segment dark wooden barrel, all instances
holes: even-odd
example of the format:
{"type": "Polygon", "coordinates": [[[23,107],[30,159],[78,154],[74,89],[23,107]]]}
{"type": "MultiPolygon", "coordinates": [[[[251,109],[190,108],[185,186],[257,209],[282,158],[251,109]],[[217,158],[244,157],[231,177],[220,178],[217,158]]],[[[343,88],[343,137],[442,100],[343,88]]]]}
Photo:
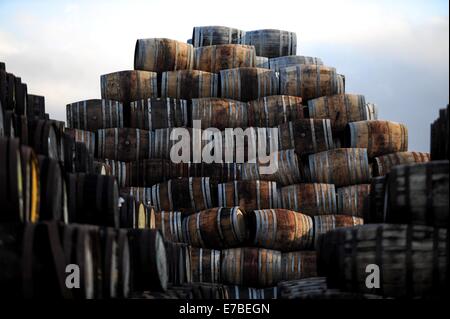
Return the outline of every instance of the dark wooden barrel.
{"type": "Polygon", "coordinates": [[[297,251],[295,252],[287,252],[282,254],[281,258],[282,280],[290,281],[293,280],[297,280],[305,278],[316,277],[317,273],[316,264],[317,266],[316,257],[316,251],[297,251]]]}
{"type": "Polygon", "coordinates": [[[151,38],[147,39],[139,39],[136,41],[134,58],[134,69],[156,72],[172,71],[177,70],[192,69],[194,64],[194,49],[192,45],[178,41],[165,38],[151,38]]]}
{"type": "Polygon", "coordinates": [[[342,79],[336,72],[336,68],[320,65],[298,65],[289,67],[280,70],[280,94],[282,94],[302,97],[303,101],[307,101],[318,97],[337,94],[344,93],[344,84],[342,79]]]}
{"type": "Polygon", "coordinates": [[[258,56],[262,56],[270,58],[286,56],[295,55],[297,50],[297,42],[296,33],[287,31],[271,29],[262,29],[264,30],[247,31],[242,38],[241,43],[249,45],[254,45],[258,56]]]}
{"type": "Polygon", "coordinates": [[[0,95],[1,95],[3,99],[2,104],[4,109],[7,110],[11,110],[13,111],[15,107],[15,77],[13,74],[5,72],[6,71],[0,71],[0,95]]]}
{"type": "Polygon", "coordinates": [[[237,181],[220,184],[218,184],[218,206],[223,207],[231,207],[238,206],[245,211],[249,211],[257,209],[265,209],[278,208],[280,204],[279,201],[279,196],[276,182],[266,181],[258,181],[237,181]]]}
{"type": "Polygon", "coordinates": [[[117,237],[117,254],[118,284],[118,298],[127,298],[131,291],[131,274],[132,272],[130,247],[128,239],[128,231],[124,229],[116,229],[117,237]]]}
{"type": "Polygon", "coordinates": [[[142,202],[147,205],[151,204],[152,191],[151,187],[124,187],[120,189],[120,194],[129,195],[133,196],[136,200],[142,202]]]}
{"type": "Polygon", "coordinates": [[[274,127],[280,124],[298,120],[304,118],[302,100],[300,97],[281,95],[274,95],[270,96],[267,96],[248,102],[248,125],[256,127],[274,127]]]}
{"type": "Polygon", "coordinates": [[[368,160],[367,151],[365,148],[340,148],[309,155],[308,160],[307,175],[309,175],[308,179],[312,182],[334,184],[338,187],[346,186],[356,184],[361,184],[368,183],[371,177],[371,173],[368,160]]]}
{"type": "Polygon", "coordinates": [[[147,222],[146,209],[143,203],[137,200],[134,196],[128,195],[122,195],[119,199],[119,224],[121,228],[127,228],[142,229],[147,228],[147,222]]]}
{"type": "Polygon", "coordinates": [[[337,208],[335,187],[333,184],[313,183],[303,183],[286,186],[281,188],[281,205],[283,208],[292,210],[306,214],[311,216],[318,215],[334,214],[337,212],[337,208]]]}
{"type": "Polygon", "coordinates": [[[248,107],[247,103],[228,99],[218,98],[199,98],[197,99],[192,99],[192,104],[191,108],[192,116],[192,121],[196,120],[201,122],[201,129],[207,129],[213,127],[221,130],[238,127],[245,128],[248,126],[248,107]]]}
{"type": "Polygon", "coordinates": [[[323,119],[330,119],[333,132],[344,132],[347,123],[368,120],[377,120],[377,113],[374,104],[366,103],[365,96],[357,94],[337,94],[335,95],[319,97],[308,101],[308,114],[310,118],[323,119]]]}
{"type": "Polygon", "coordinates": [[[330,120],[326,119],[322,120],[308,119],[302,119],[279,125],[278,128],[279,133],[278,136],[280,149],[295,149],[296,154],[301,155],[322,152],[333,148],[334,145],[330,120]]]}
{"type": "Polygon", "coordinates": [[[360,184],[339,188],[337,190],[337,194],[338,214],[354,216],[363,218],[369,214],[370,206],[370,200],[371,184],[360,184]]]}
{"type": "Polygon", "coordinates": [[[192,282],[198,282],[217,283],[220,281],[221,271],[221,250],[213,250],[201,248],[190,247],[190,254],[191,276],[192,282]]]}
{"type": "Polygon", "coordinates": [[[22,287],[21,283],[22,279],[22,256],[21,252],[23,243],[22,241],[24,230],[24,225],[15,222],[11,223],[7,223],[2,219],[0,226],[0,259],[2,262],[2,270],[0,273],[0,298],[18,298],[22,297],[22,287]]]}
{"type": "Polygon", "coordinates": [[[166,211],[162,210],[164,211],[159,211],[155,212],[155,228],[159,230],[166,241],[177,242],[183,242],[184,240],[183,236],[182,223],[182,213],[177,211],[166,211]]]}
{"type": "Polygon", "coordinates": [[[92,173],[93,171],[93,156],[88,149],[88,148],[85,143],[79,142],[75,142],[75,151],[74,158],[75,172],[92,173]]]}
{"type": "Polygon", "coordinates": [[[132,286],[134,291],[154,290],[159,291],[165,291],[167,288],[168,279],[167,262],[167,257],[163,238],[158,230],[129,230],[128,234],[129,238],[132,272],[132,286]]]}
{"type": "Polygon", "coordinates": [[[5,222],[17,222],[25,220],[24,199],[22,168],[19,139],[4,138],[0,137],[0,205],[2,208],[2,213],[0,216],[0,221],[5,222]]]}
{"type": "MultiPolygon", "coordinates": [[[[189,163],[174,163],[170,160],[164,159],[149,159],[140,161],[126,164],[132,168],[130,172],[132,175],[128,183],[128,175],[127,178],[127,185],[120,185],[123,187],[133,185],[149,188],[155,184],[165,182],[173,178],[182,177],[188,177],[189,167],[189,163]]],[[[151,200],[151,196],[150,193],[146,199],[151,200]]]]}
{"type": "Polygon", "coordinates": [[[218,73],[222,70],[243,67],[255,67],[255,58],[256,60],[255,48],[252,46],[233,44],[224,44],[220,45],[214,45],[195,48],[194,69],[214,73],[218,73]]]}
{"type": "Polygon", "coordinates": [[[387,198],[386,193],[386,186],[387,176],[381,176],[377,177],[373,177],[371,181],[370,194],[370,209],[364,219],[366,223],[379,223],[384,222],[385,217],[384,214],[385,199],[387,198]]]}
{"type": "Polygon", "coordinates": [[[125,71],[122,71],[101,75],[101,95],[102,99],[118,101],[125,103],[153,97],[157,97],[158,93],[157,74],[158,73],[138,70],[129,70],[125,71]]]}
{"type": "Polygon", "coordinates": [[[24,115],[20,115],[14,114],[13,118],[14,124],[14,132],[16,137],[19,138],[21,144],[24,145],[29,145],[29,141],[28,122],[27,117],[24,115]]]}
{"type": "Polygon", "coordinates": [[[165,246],[168,258],[168,280],[172,285],[177,286],[192,282],[191,278],[191,274],[190,253],[189,245],[184,243],[177,243],[169,241],[165,241],[165,246]]]}
{"type": "Polygon", "coordinates": [[[386,222],[391,223],[414,224],[427,225],[437,227],[450,228],[448,191],[449,189],[449,161],[433,161],[428,163],[402,165],[394,167],[389,174],[387,180],[387,196],[385,210],[385,214],[386,222]]]}
{"type": "Polygon", "coordinates": [[[3,137],[5,135],[4,128],[4,121],[3,108],[0,100],[0,137],[3,137]]]}
{"type": "Polygon", "coordinates": [[[162,73],[161,93],[161,97],[167,97],[179,99],[189,99],[207,97],[218,97],[218,75],[213,73],[196,70],[180,70],[178,71],[170,71],[162,73]]]}
{"type": "Polygon", "coordinates": [[[198,247],[217,249],[236,247],[242,244],[247,238],[247,226],[245,218],[245,212],[237,207],[229,208],[219,207],[201,211],[201,212],[186,217],[183,221],[183,230],[185,241],[193,246],[198,247]]]}
{"type": "Polygon", "coordinates": [[[245,247],[243,248],[235,248],[223,250],[221,258],[221,282],[225,284],[238,285],[250,287],[268,287],[276,285],[281,279],[281,253],[278,251],[261,248],[253,248],[245,247]]]}
{"type": "MultiPolygon", "coordinates": [[[[60,164],[57,160],[48,158],[41,155],[38,156],[39,164],[40,188],[40,199],[39,220],[64,220],[63,212],[67,212],[67,203],[65,203],[66,187],[63,177],[63,172],[60,164]]],[[[69,192],[71,198],[75,193],[69,192]]]]}
{"type": "Polygon", "coordinates": [[[439,118],[434,121],[431,125],[431,145],[430,149],[431,155],[432,160],[441,160],[450,159],[449,154],[450,143],[449,134],[449,104],[447,107],[439,110],[439,118]]]}
{"type": "Polygon", "coordinates": [[[37,222],[39,218],[40,200],[40,180],[39,163],[37,157],[32,148],[25,146],[20,146],[21,166],[23,201],[23,211],[24,209],[23,221],[32,222],[37,222]]]}
{"type": "Polygon", "coordinates": [[[301,64],[306,65],[323,65],[323,63],[321,59],[316,57],[305,56],[291,55],[287,55],[289,56],[284,56],[276,57],[269,59],[269,68],[277,72],[284,68],[294,66],[301,64]]]}
{"type": "Polygon", "coordinates": [[[76,171],[75,167],[76,165],[76,144],[75,139],[67,134],[64,133],[62,137],[63,141],[64,149],[64,156],[62,161],[64,166],[64,169],[66,173],[75,173],[76,171]]]}
{"type": "Polygon", "coordinates": [[[318,267],[319,275],[326,275],[329,288],[338,288],[352,292],[367,293],[396,298],[429,297],[443,296],[449,293],[448,278],[448,248],[448,237],[447,230],[417,225],[374,224],[351,228],[339,229],[323,235],[318,253],[318,267]],[[368,264],[376,264],[379,268],[380,288],[370,288],[366,286],[367,276],[366,268],[368,264]]]}
{"type": "Polygon", "coordinates": [[[157,211],[180,211],[187,214],[192,213],[219,206],[217,196],[218,182],[208,177],[202,178],[198,178],[189,178],[171,179],[166,182],[157,184],[152,186],[152,197],[151,204],[155,209],[157,211]]]}
{"type": "Polygon", "coordinates": [[[9,110],[5,110],[4,113],[3,118],[3,122],[4,136],[6,137],[15,138],[17,134],[16,135],[15,128],[16,125],[15,120],[15,114],[13,111],[9,110]]]}
{"type": "Polygon", "coordinates": [[[65,133],[74,138],[75,142],[79,142],[85,144],[90,154],[94,155],[95,153],[95,134],[94,132],[86,131],[78,129],[66,128],[65,133]]]}
{"type": "Polygon", "coordinates": [[[27,99],[27,117],[31,119],[36,118],[40,119],[44,119],[45,109],[45,97],[43,96],[28,94],[27,99]]]}
{"type": "Polygon", "coordinates": [[[44,155],[50,158],[55,159],[60,159],[59,150],[60,146],[56,130],[56,128],[52,122],[45,120],[34,120],[28,122],[29,126],[28,128],[29,136],[28,140],[31,147],[39,154],[44,155]]]}
{"type": "Polygon", "coordinates": [[[123,103],[117,101],[97,99],[88,100],[71,103],[66,106],[67,122],[68,127],[71,128],[89,131],[95,131],[99,129],[118,127],[124,127],[123,103]]]}
{"type": "Polygon", "coordinates": [[[320,235],[328,232],[337,228],[344,227],[351,227],[364,224],[364,220],[360,217],[341,215],[318,215],[313,217],[314,219],[314,234],[315,238],[314,240],[316,248],[317,246],[320,235]]]}
{"type": "Polygon", "coordinates": [[[168,98],[150,98],[147,99],[131,102],[129,110],[127,108],[128,127],[149,130],[153,130],[162,128],[179,127],[185,127],[189,125],[189,115],[188,102],[184,100],[168,98]]]}
{"type": "Polygon", "coordinates": [[[374,176],[383,176],[389,173],[392,168],[398,165],[418,163],[424,163],[430,161],[430,153],[418,152],[399,152],[377,157],[374,158],[372,171],[374,176]]]}
{"type": "Polygon", "coordinates": [[[186,163],[186,157],[189,161],[193,161],[194,155],[198,155],[198,161],[201,161],[200,156],[202,153],[203,148],[207,143],[207,141],[202,139],[202,130],[198,128],[177,128],[173,127],[169,128],[158,129],[154,131],[154,151],[151,157],[154,158],[170,160],[176,162],[177,159],[173,158],[172,152],[178,156],[180,156],[179,160],[186,163]],[[182,153],[186,150],[187,154],[182,153]]]}
{"type": "Polygon", "coordinates": [[[27,111],[27,86],[26,84],[21,82],[21,78],[19,77],[15,77],[15,93],[15,113],[19,115],[23,115],[26,116],[28,112],[27,111]]]}
{"type": "Polygon", "coordinates": [[[201,26],[193,28],[192,43],[194,47],[199,47],[215,45],[228,44],[237,44],[241,43],[241,38],[246,32],[238,29],[222,26],[201,26]]]}
{"type": "Polygon", "coordinates": [[[118,256],[117,235],[115,230],[111,228],[99,228],[98,231],[101,243],[101,264],[102,278],[101,283],[102,293],[102,297],[106,299],[117,298],[118,296],[118,282],[119,274],[118,263],[119,261],[118,256]]]}
{"type": "Polygon", "coordinates": [[[112,170],[111,166],[105,163],[100,162],[96,161],[93,161],[93,172],[94,174],[103,175],[108,175],[108,176],[112,175],[112,170]]]}
{"type": "Polygon", "coordinates": [[[130,163],[122,162],[113,160],[105,159],[104,162],[111,167],[111,176],[117,177],[116,178],[119,187],[125,187],[131,185],[131,183],[133,175],[132,168],[132,164],[130,163]]]}
{"type": "Polygon", "coordinates": [[[263,210],[256,210],[249,213],[249,220],[248,224],[250,237],[250,242],[253,246],[284,251],[292,251],[310,249],[312,248],[314,233],[313,222],[312,218],[306,215],[285,209],[267,209],[263,210]]]}
{"type": "Polygon", "coordinates": [[[97,148],[96,157],[99,158],[129,162],[153,157],[154,143],[154,132],[140,129],[122,128],[110,128],[97,131],[96,142],[97,148]]]}
{"type": "Polygon", "coordinates": [[[255,67],[260,68],[269,69],[269,58],[260,56],[256,56],[255,61],[255,67]]]}
{"type": "Polygon", "coordinates": [[[249,67],[242,67],[238,68],[230,69],[220,71],[221,87],[221,97],[247,102],[266,96],[275,95],[279,94],[279,81],[277,73],[271,70],[261,68],[249,67]]]}

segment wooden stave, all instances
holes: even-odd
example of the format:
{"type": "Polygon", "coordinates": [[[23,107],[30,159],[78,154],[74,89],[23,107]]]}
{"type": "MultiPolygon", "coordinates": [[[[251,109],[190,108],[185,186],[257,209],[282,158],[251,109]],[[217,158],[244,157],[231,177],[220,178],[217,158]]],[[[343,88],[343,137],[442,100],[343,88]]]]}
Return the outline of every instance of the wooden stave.
{"type": "Polygon", "coordinates": [[[281,262],[282,268],[282,279],[287,281],[294,280],[298,280],[317,276],[316,265],[316,251],[296,251],[294,252],[286,252],[282,254],[282,258],[281,262]]]}
{"type": "Polygon", "coordinates": [[[321,59],[316,57],[305,56],[292,55],[288,55],[284,56],[271,58],[269,60],[269,68],[279,73],[280,69],[300,64],[304,64],[306,65],[310,64],[315,65],[323,65],[323,63],[321,59]]]}
{"type": "Polygon", "coordinates": [[[221,26],[201,26],[193,28],[193,33],[191,41],[194,47],[199,47],[211,45],[230,44],[237,44],[241,43],[241,39],[245,32],[241,30],[233,28],[221,26]]]}
{"type": "Polygon", "coordinates": [[[209,249],[201,248],[190,247],[190,256],[191,274],[192,282],[199,282],[216,283],[220,282],[221,278],[221,256],[222,252],[218,250],[213,250],[209,249]],[[208,265],[211,267],[204,269],[203,265],[208,265]]]}
{"type": "Polygon", "coordinates": [[[194,55],[194,69],[214,73],[218,73],[222,70],[243,67],[255,67],[256,56],[254,47],[245,45],[235,44],[224,44],[220,45],[212,45],[195,48],[194,55]]]}
{"type": "Polygon", "coordinates": [[[162,73],[161,93],[161,97],[181,99],[187,99],[207,97],[218,97],[218,83],[219,79],[217,74],[198,70],[180,70],[178,71],[167,71],[162,73]]]}

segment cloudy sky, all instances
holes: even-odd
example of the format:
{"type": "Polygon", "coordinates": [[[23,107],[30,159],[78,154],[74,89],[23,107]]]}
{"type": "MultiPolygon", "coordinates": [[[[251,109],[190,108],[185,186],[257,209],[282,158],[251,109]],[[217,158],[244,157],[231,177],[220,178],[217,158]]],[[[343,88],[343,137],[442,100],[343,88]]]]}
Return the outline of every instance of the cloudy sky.
{"type": "Polygon", "coordinates": [[[185,41],[191,36],[193,26],[208,25],[226,25],[248,30],[272,28],[296,31],[298,40],[298,55],[320,56],[326,64],[337,68],[338,72],[346,75],[346,92],[366,94],[366,99],[378,105],[380,118],[406,123],[409,129],[410,150],[429,151],[429,125],[437,116],[439,108],[443,108],[449,101],[449,9],[447,0],[375,0],[359,1],[343,0],[287,1],[199,0],[95,1],[91,0],[69,1],[0,0],[0,61],[6,62],[8,71],[22,77],[32,93],[46,95],[47,110],[54,119],[65,120],[65,105],[74,101],[100,97],[99,79],[101,74],[126,69],[132,69],[135,40],[139,38],[164,37],[185,41]]]}

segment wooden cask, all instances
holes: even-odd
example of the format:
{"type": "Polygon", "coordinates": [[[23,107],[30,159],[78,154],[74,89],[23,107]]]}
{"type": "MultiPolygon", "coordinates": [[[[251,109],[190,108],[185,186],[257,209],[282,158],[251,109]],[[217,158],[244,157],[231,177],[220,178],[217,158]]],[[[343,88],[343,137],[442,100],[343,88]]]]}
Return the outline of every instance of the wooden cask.
{"type": "Polygon", "coordinates": [[[308,114],[310,118],[321,119],[330,119],[333,132],[343,132],[347,124],[351,122],[370,120],[377,120],[377,116],[376,107],[372,104],[366,102],[364,95],[352,94],[337,94],[335,95],[319,97],[308,101],[308,114]]]}
{"type": "Polygon", "coordinates": [[[59,159],[59,143],[57,134],[56,129],[52,122],[45,120],[34,120],[28,122],[29,141],[29,145],[39,154],[44,155],[52,159],[59,159]]]}
{"type": "Polygon", "coordinates": [[[371,177],[371,173],[368,160],[367,151],[365,148],[341,148],[309,155],[308,160],[308,168],[309,181],[317,183],[327,183],[334,184],[339,187],[357,184],[364,184],[369,182],[371,177]]]}
{"type": "Polygon", "coordinates": [[[277,72],[284,68],[294,66],[301,64],[306,65],[323,65],[323,63],[321,59],[316,57],[304,56],[292,55],[289,55],[285,56],[276,57],[269,59],[269,68],[277,72]]]}
{"type": "Polygon", "coordinates": [[[195,247],[201,247],[205,248],[218,249],[236,247],[243,244],[247,237],[247,226],[245,212],[238,207],[228,208],[218,207],[201,211],[193,215],[186,217],[183,221],[183,231],[186,242],[195,247]]]}
{"type": "Polygon", "coordinates": [[[119,187],[125,187],[130,185],[132,180],[132,164],[130,163],[117,161],[113,160],[105,159],[104,162],[111,167],[111,176],[114,176],[116,179],[119,187]]]}
{"type": "Polygon", "coordinates": [[[449,154],[450,139],[448,138],[449,134],[449,104],[447,107],[439,110],[439,118],[434,121],[431,125],[431,137],[430,148],[431,156],[432,160],[441,160],[450,159],[449,154]]]}
{"type": "Polygon", "coordinates": [[[97,99],[88,100],[71,103],[66,106],[67,127],[77,129],[88,131],[95,131],[99,129],[113,128],[117,127],[118,128],[124,127],[124,121],[123,104],[117,101],[97,99]]]}
{"type": "Polygon", "coordinates": [[[293,185],[287,186],[281,188],[281,200],[283,208],[292,210],[312,216],[334,214],[337,212],[337,208],[335,187],[333,184],[311,183],[302,183],[293,185]]]}
{"type": "Polygon", "coordinates": [[[241,39],[245,32],[241,30],[234,28],[222,26],[201,26],[197,27],[194,27],[193,31],[192,40],[191,40],[194,47],[199,47],[215,45],[228,44],[237,44],[241,43],[241,39]]]}
{"type": "Polygon", "coordinates": [[[374,176],[383,176],[389,173],[393,167],[400,165],[406,164],[421,163],[430,162],[430,153],[418,152],[399,152],[377,157],[374,158],[372,171],[374,176]]]}
{"type": "Polygon", "coordinates": [[[364,224],[364,220],[361,218],[353,216],[339,215],[318,215],[313,217],[314,219],[314,244],[317,248],[318,241],[321,234],[324,234],[337,228],[344,227],[351,227],[364,224]]]}
{"type": "Polygon", "coordinates": [[[337,200],[338,208],[337,213],[342,215],[346,215],[359,217],[364,218],[369,215],[370,205],[370,200],[371,184],[360,184],[358,185],[353,185],[337,189],[337,200]]]}
{"type": "Polygon", "coordinates": [[[199,248],[190,247],[190,253],[191,275],[192,282],[196,282],[219,283],[221,276],[221,250],[214,250],[199,248]]]}
{"type": "Polygon", "coordinates": [[[23,200],[23,221],[30,222],[37,222],[39,218],[40,200],[40,181],[39,162],[37,157],[32,148],[25,146],[20,147],[22,184],[23,200]]]}
{"type": "Polygon", "coordinates": [[[221,258],[221,282],[225,284],[238,285],[250,287],[268,287],[276,285],[281,279],[281,253],[278,251],[261,248],[253,248],[245,247],[243,248],[235,248],[223,250],[221,258]]]}
{"type": "Polygon", "coordinates": [[[301,119],[293,122],[289,122],[278,126],[279,136],[279,143],[280,149],[295,149],[296,154],[301,155],[322,152],[333,148],[334,145],[330,120],[301,119]]]}
{"type": "Polygon", "coordinates": [[[102,247],[101,251],[102,265],[101,269],[102,273],[102,298],[107,299],[118,298],[120,289],[119,284],[119,266],[122,261],[120,260],[118,255],[119,251],[118,247],[116,230],[109,228],[99,228],[98,231],[100,239],[101,247],[102,247]]]}
{"type": "Polygon", "coordinates": [[[312,218],[306,215],[285,209],[267,209],[263,210],[257,210],[250,212],[249,219],[250,243],[256,247],[285,251],[295,251],[308,249],[312,248],[314,231],[312,218]]]}
{"type": "Polygon", "coordinates": [[[255,67],[260,68],[269,69],[269,58],[260,56],[256,56],[255,61],[255,67]]]}
{"type": "Polygon", "coordinates": [[[374,224],[336,230],[323,235],[318,253],[318,265],[319,275],[326,275],[328,286],[352,292],[376,294],[382,296],[398,298],[442,297],[449,293],[448,278],[448,237],[447,230],[417,225],[374,224]],[[366,266],[373,263],[379,267],[379,288],[368,288],[366,284],[367,280],[366,266]]]}
{"type": "Polygon", "coordinates": [[[297,42],[296,33],[287,31],[271,29],[262,29],[264,30],[247,31],[240,42],[247,45],[255,45],[256,55],[270,58],[295,55],[297,50],[297,42]]]}
{"type": "Polygon", "coordinates": [[[248,125],[258,127],[274,127],[281,124],[302,119],[306,116],[304,116],[302,101],[300,97],[281,95],[273,95],[264,97],[248,102],[248,125]]]}
{"type": "MultiPolygon", "coordinates": [[[[11,116],[11,120],[7,119],[6,122],[11,121],[14,128],[14,133],[13,131],[14,137],[20,138],[19,139],[21,144],[24,145],[30,145],[29,141],[28,122],[27,117],[23,115],[18,115],[15,113],[10,112],[12,111],[8,111],[5,113],[13,113],[11,114],[6,115],[6,119],[7,118],[11,116]]],[[[7,134],[8,135],[12,133],[7,134]]]]}
{"type": "Polygon", "coordinates": [[[97,150],[96,157],[99,158],[115,160],[126,162],[136,161],[142,159],[150,158],[153,156],[154,142],[154,132],[145,130],[126,128],[110,128],[97,131],[97,142],[96,140],[97,150]]]}
{"type": "MultiPolygon", "coordinates": [[[[67,203],[65,199],[67,198],[66,185],[63,176],[63,171],[61,165],[57,160],[48,158],[41,155],[38,156],[39,165],[40,187],[40,198],[39,219],[40,221],[55,220],[59,221],[66,220],[65,213],[67,213],[67,203]]],[[[70,194],[69,198],[75,195],[69,191],[68,194],[70,194]]]]}
{"type": "Polygon", "coordinates": [[[93,171],[93,154],[89,152],[89,151],[85,143],[79,142],[75,142],[74,162],[75,166],[75,172],[92,173],[93,171]]]}
{"type": "Polygon", "coordinates": [[[93,161],[93,173],[95,174],[102,175],[106,175],[111,176],[112,174],[112,170],[111,166],[105,163],[100,162],[96,161],[93,161]]]}
{"type": "Polygon", "coordinates": [[[376,120],[368,120],[349,123],[345,130],[345,144],[347,147],[358,148],[367,148],[367,153],[370,158],[397,152],[403,152],[408,150],[408,131],[405,125],[396,122],[376,120]]]}
{"type": "Polygon", "coordinates": [[[387,176],[379,176],[377,177],[373,177],[371,181],[370,194],[370,209],[368,214],[364,217],[365,223],[380,223],[384,222],[385,218],[384,213],[385,201],[387,197],[386,194],[386,188],[387,176]]]}
{"type": "Polygon", "coordinates": [[[165,211],[164,210],[155,212],[155,229],[160,230],[164,240],[174,242],[183,242],[184,240],[183,236],[182,223],[182,213],[175,211],[165,211]]]}
{"type": "Polygon", "coordinates": [[[282,254],[281,258],[282,280],[290,281],[293,280],[297,280],[305,278],[316,277],[317,275],[316,264],[317,266],[316,257],[316,251],[297,251],[295,252],[287,252],[282,254]]]}
{"type": "Polygon", "coordinates": [[[151,187],[122,187],[120,190],[120,194],[133,196],[137,201],[142,202],[147,205],[151,205],[151,195],[152,197],[151,191],[151,187]]]}
{"type": "Polygon", "coordinates": [[[2,219],[0,226],[0,259],[2,262],[2,270],[0,273],[0,296],[2,298],[18,298],[22,297],[22,287],[21,283],[22,279],[22,253],[24,226],[23,224],[6,222],[2,219]]]}
{"type": "Polygon", "coordinates": [[[124,103],[128,103],[130,102],[153,97],[157,97],[158,93],[157,73],[153,72],[134,70],[128,70],[126,71],[122,71],[101,75],[101,95],[102,99],[118,101],[124,103]]]}
{"type": "Polygon", "coordinates": [[[127,230],[123,229],[116,230],[117,236],[117,248],[118,250],[117,255],[118,263],[117,261],[118,275],[118,298],[127,298],[131,291],[131,275],[132,271],[131,262],[131,256],[130,247],[128,239],[128,234],[127,230]]]}
{"type": "Polygon", "coordinates": [[[197,178],[191,178],[171,179],[166,182],[153,185],[152,188],[152,198],[151,205],[158,211],[166,210],[167,211],[180,211],[187,214],[191,214],[200,211],[218,206],[217,194],[218,184],[215,180],[208,177],[201,177],[197,178]]]}
{"type": "Polygon", "coordinates": [[[279,94],[279,81],[277,73],[271,70],[252,67],[241,67],[239,68],[229,69],[220,71],[221,89],[221,97],[247,102],[266,96],[275,95],[279,94]]]}
{"type": "Polygon", "coordinates": [[[92,156],[95,154],[95,134],[94,132],[86,131],[78,129],[66,128],[65,133],[74,138],[75,142],[79,142],[85,144],[89,152],[92,156]]]}
{"type": "Polygon", "coordinates": [[[130,183],[123,186],[128,186],[132,185],[149,188],[156,184],[166,182],[171,179],[179,177],[189,177],[189,163],[174,163],[170,160],[166,159],[147,159],[127,164],[131,167],[131,175],[130,183]]]}
{"type": "Polygon", "coordinates": [[[27,99],[27,117],[31,119],[36,118],[42,119],[44,118],[45,110],[45,97],[43,96],[36,95],[32,94],[28,94],[27,99]]]}
{"type": "Polygon", "coordinates": [[[14,99],[15,101],[15,107],[14,112],[18,115],[22,115],[26,116],[28,112],[27,111],[27,86],[24,82],[23,84],[20,77],[15,77],[15,79],[14,83],[15,87],[14,91],[15,95],[14,99]]]}
{"type": "Polygon", "coordinates": [[[190,252],[190,245],[183,243],[177,243],[169,241],[165,241],[165,245],[168,259],[168,282],[174,286],[180,286],[192,282],[191,275],[190,252]]]}
{"type": "Polygon", "coordinates": [[[168,279],[167,262],[167,257],[163,239],[159,231],[157,230],[141,230],[129,230],[128,237],[130,245],[130,249],[132,273],[132,286],[134,291],[154,290],[159,291],[165,291],[167,288],[168,279]]]}
{"type": "Polygon", "coordinates": [[[165,38],[150,38],[148,39],[138,39],[135,46],[134,65],[134,70],[140,70],[156,72],[173,71],[177,70],[192,69],[194,64],[194,49],[192,45],[178,41],[165,38]]]}
{"type": "Polygon", "coordinates": [[[177,128],[173,127],[171,128],[162,128],[151,132],[154,136],[154,141],[152,147],[153,152],[150,158],[170,160],[174,162],[178,160],[184,163],[188,157],[189,161],[193,161],[194,155],[198,155],[198,161],[201,161],[200,156],[204,147],[207,143],[207,141],[202,139],[203,130],[196,128],[177,128]],[[182,152],[187,151],[187,156],[182,152]],[[179,156],[179,158],[174,158],[174,156],[179,156]]]}
{"type": "Polygon", "coordinates": [[[237,181],[220,184],[218,184],[218,206],[225,207],[232,207],[237,206],[246,211],[258,209],[264,209],[279,208],[279,196],[276,182],[262,181],[256,180],[258,181],[237,181]]]}
{"type": "Polygon", "coordinates": [[[137,128],[147,130],[153,130],[162,128],[179,127],[184,127],[188,126],[189,113],[188,104],[186,100],[167,98],[148,98],[148,99],[131,102],[130,107],[127,111],[128,127],[133,128],[137,128]]]}
{"type": "Polygon", "coordinates": [[[336,72],[336,68],[320,65],[298,65],[289,67],[280,70],[280,94],[296,96],[302,97],[303,101],[308,101],[323,96],[338,94],[344,93],[344,85],[343,80],[336,72]]]}
{"type": "Polygon", "coordinates": [[[218,73],[222,70],[243,67],[255,67],[255,58],[256,60],[255,48],[252,46],[233,44],[223,44],[221,45],[202,46],[195,49],[194,57],[194,69],[214,73],[218,73]]]}
{"type": "Polygon", "coordinates": [[[161,93],[161,97],[166,97],[180,99],[189,99],[207,97],[218,97],[218,74],[196,70],[180,70],[178,71],[167,71],[162,74],[161,93]]]}
{"type": "Polygon", "coordinates": [[[218,98],[199,98],[197,99],[192,99],[192,104],[191,108],[192,116],[192,121],[201,121],[201,128],[206,129],[214,127],[220,130],[224,130],[227,128],[233,128],[237,127],[246,128],[248,125],[248,107],[247,103],[228,99],[218,98]]]}
{"type": "Polygon", "coordinates": [[[387,180],[387,195],[385,211],[386,222],[390,223],[413,224],[427,225],[436,227],[449,228],[450,224],[449,213],[449,161],[434,161],[427,163],[413,164],[396,166],[389,174],[387,180]]]}
{"type": "Polygon", "coordinates": [[[130,195],[121,195],[118,201],[119,210],[119,214],[118,219],[120,228],[129,228],[138,229],[151,228],[146,226],[148,225],[147,218],[148,220],[147,211],[145,205],[134,197],[130,195]]]}

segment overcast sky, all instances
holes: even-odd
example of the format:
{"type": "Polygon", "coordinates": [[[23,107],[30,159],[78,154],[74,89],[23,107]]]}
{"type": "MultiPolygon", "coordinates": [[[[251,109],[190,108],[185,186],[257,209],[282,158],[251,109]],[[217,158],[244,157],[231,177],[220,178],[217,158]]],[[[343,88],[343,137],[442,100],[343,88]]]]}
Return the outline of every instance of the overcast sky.
{"type": "Polygon", "coordinates": [[[99,79],[101,74],[132,68],[135,41],[139,38],[164,37],[185,41],[191,37],[193,27],[204,25],[223,25],[249,30],[272,28],[296,31],[298,41],[298,54],[322,57],[325,64],[336,67],[338,72],[346,75],[346,92],[365,94],[366,99],[377,104],[380,118],[405,123],[409,129],[409,150],[429,151],[429,125],[449,100],[449,9],[447,0],[349,1],[326,0],[302,1],[266,0],[178,1],[111,1],[40,1],[0,0],[0,61],[6,62],[8,71],[22,77],[31,93],[45,95],[47,111],[54,118],[65,121],[65,107],[69,102],[100,97],[99,79]]]}

